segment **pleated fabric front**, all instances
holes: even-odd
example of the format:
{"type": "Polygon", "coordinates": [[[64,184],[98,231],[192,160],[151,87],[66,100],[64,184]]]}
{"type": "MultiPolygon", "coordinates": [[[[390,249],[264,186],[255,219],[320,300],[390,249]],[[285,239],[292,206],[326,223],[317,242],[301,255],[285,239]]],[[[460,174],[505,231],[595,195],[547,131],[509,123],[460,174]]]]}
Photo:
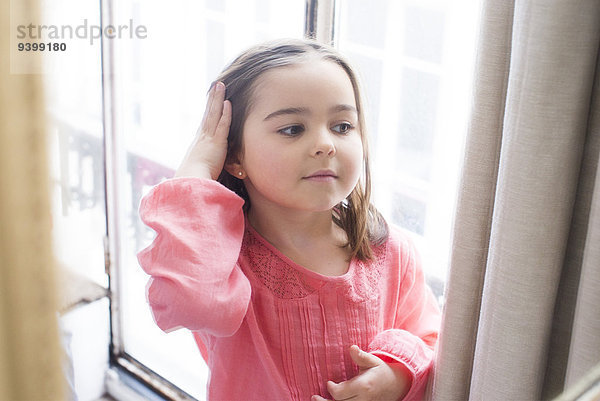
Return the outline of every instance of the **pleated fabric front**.
{"type": "Polygon", "coordinates": [[[329,379],[337,382],[350,379],[358,373],[358,369],[349,356],[348,348],[355,343],[365,350],[383,324],[377,313],[379,306],[379,291],[376,280],[372,276],[381,274],[380,269],[386,249],[377,250],[378,260],[367,267],[364,263],[352,260],[346,275],[333,277],[322,276],[294,263],[258,235],[251,227],[247,227],[239,263],[252,285],[253,292],[250,306],[253,315],[261,317],[259,323],[275,365],[279,365],[292,399],[297,400],[308,400],[312,394],[327,394],[326,383],[329,379]]]}

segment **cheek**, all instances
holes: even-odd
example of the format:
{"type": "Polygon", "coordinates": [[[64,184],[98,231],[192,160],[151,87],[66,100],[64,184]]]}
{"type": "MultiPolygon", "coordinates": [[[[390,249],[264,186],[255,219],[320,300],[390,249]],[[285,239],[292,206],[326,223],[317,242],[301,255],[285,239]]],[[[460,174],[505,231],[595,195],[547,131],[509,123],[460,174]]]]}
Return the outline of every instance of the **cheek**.
{"type": "Polygon", "coordinates": [[[352,171],[353,175],[359,176],[361,172],[363,164],[363,159],[364,159],[362,142],[359,136],[358,138],[352,141],[347,144],[347,148],[345,153],[346,157],[345,163],[348,165],[348,169],[352,171]]]}
{"type": "Polygon", "coordinates": [[[291,160],[283,153],[280,148],[275,149],[269,146],[269,144],[263,142],[261,146],[247,147],[244,157],[244,166],[248,173],[254,180],[269,181],[276,181],[286,174],[286,171],[291,168],[291,160]]]}

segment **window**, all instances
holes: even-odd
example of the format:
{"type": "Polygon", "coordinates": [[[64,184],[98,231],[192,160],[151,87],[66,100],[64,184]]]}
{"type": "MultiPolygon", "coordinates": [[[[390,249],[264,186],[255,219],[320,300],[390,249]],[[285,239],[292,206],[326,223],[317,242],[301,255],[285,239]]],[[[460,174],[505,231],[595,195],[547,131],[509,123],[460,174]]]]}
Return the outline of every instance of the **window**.
{"type": "Polygon", "coordinates": [[[141,222],[137,213],[140,199],[151,187],[166,178],[170,178],[181,161],[196,132],[203,114],[207,90],[221,69],[243,49],[258,42],[279,37],[303,37],[305,1],[234,0],[218,1],[179,0],[168,2],[126,0],[113,3],[115,24],[127,24],[130,19],[147,27],[147,39],[114,41],[114,97],[119,113],[115,113],[115,167],[118,172],[113,190],[116,197],[113,204],[119,235],[119,257],[113,277],[119,316],[113,317],[116,352],[123,361],[145,366],[196,399],[204,399],[207,369],[189,331],[181,330],[166,335],[154,323],[145,300],[145,286],[148,278],[137,263],[136,253],[151,242],[154,233],[141,222]]]}
{"type": "Polygon", "coordinates": [[[374,203],[388,220],[413,232],[416,242],[420,246],[429,283],[441,302],[450,248],[451,227],[463,144],[470,102],[470,91],[474,57],[476,26],[480,4],[474,0],[447,1],[385,0],[369,3],[359,0],[339,0],[337,46],[358,65],[367,87],[368,113],[373,166],[374,203]]]}
{"type": "Polygon", "coordinates": [[[479,9],[478,0],[410,0],[394,1],[334,0],[317,2],[309,0],[175,0],[168,3],[151,0],[103,0],[101,8],[93,1],[78,2],[80,9],[96,18],[88,24],[144,26],[146,38],[125,37],[81,50],[84,55],[68,73],[55,74],[50,86],[53,154],[58,156],[53,164],[57,251],[63,264],[85,275],[105,288],[108,284],[104,270],[104,242],[108,231],[111,268],[112,362],[138,375],[176,399],[204,399],[207,369],[188,331],[181,330],[165,335],[154,323],[144,298],[147,277],[137,264],[136,253],[150,243],[155,234],[140,222],[137,212],[140,199],[153,185],[172,176],[191,142],[201,120],[208,86],[225,64],[250,44],[278,37],[302,37],[307,29],[316,32],[319,39],[332,42],[356,64],[366,86],[375,203],[389,221],[412,231],[423,255],[429,282],[442,302],[443,281],[449,253],[451,224],[470,95],[475,30],[479,9]]]}
{"type": "MultiPolygon", "coordinates": [[[[79,56],[77,63],[63,62],[58,65],[46,65],[50,79],[46,79],[47,114],[49,126],[50,169],[52,184],[52,205],[54,248],[60,266],[103,287],[108,286],[104,263],[104,240],[106,233],[103,146],[102,106],[101,59],[98,46],[86,46],[76,49],[79,56]]],[[[97,3],[90,1],[80,1],[77,10],[71,10],[71,17],[79,12],[89,17],[88,23],[99,25],[100,17],[97,3]]],[[[45,19],[55,22],[56,15],[66,11],[62,4],[55,4],[53,8],[44,7],[45,19]]]]}

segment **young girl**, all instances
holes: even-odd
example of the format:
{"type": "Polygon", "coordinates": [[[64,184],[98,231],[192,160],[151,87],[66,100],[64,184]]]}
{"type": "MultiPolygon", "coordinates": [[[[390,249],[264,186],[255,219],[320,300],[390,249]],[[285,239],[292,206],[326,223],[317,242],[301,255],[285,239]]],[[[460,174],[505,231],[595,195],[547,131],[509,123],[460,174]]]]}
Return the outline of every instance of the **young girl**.
{"type": "Polygon", "coordinates": [[[247,50],[225,69],[211,89],[204,117],[195,139],[174,178],[158,184],[143,198],[139,212],[144,222],[158,233],[153,243],[137,255],[141,266],[151,277],[147,287],[147,296],[156,323],[165,333],[183,327],[192,331],[211,372],[208,388],[208,400],[417,400],[422,396],[432,362],[439,324],[439,311],[430,289],[426,286],[416,250],[405,233],[387,224],[370,202],[370,179],[365,123],[357,76],[346,60],[333,49],[313,41],[288,40],[268,43],[247,50]]]}

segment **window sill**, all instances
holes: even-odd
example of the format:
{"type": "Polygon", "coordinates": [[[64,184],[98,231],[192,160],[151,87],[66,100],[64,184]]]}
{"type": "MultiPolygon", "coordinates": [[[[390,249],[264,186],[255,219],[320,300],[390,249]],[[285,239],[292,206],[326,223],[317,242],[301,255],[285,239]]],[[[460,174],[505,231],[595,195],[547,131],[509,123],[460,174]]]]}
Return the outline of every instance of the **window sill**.
{"type": "Polygon", "coordinates": [[[61,316],[75,309],[80,306],[92,303],[104,297],[108,296],[108,290],[100,285],[91,281],[85,277],[65,268],[60,268],[58,274],[58,286],[59,290],[58,305],[58,310],[61,316]]]}

